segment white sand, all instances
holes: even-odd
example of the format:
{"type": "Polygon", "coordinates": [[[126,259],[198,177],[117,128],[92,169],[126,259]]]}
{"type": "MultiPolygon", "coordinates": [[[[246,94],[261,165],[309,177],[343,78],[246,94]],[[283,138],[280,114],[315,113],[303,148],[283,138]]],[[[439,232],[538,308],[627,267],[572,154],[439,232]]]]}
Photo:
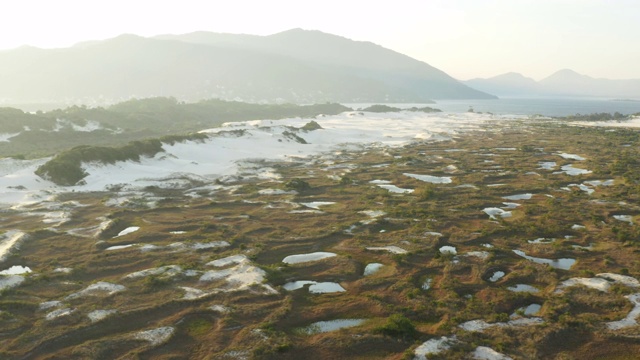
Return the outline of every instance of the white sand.
{"type": "Polygon", "coordinates": [[[117,238],[137,231],[141,228],[137,226],[132,226],[134,227],[129,227],[119,232],[118,235],[114,236],[117,238]]]}
{"type": "Polygon", "coordinates": [[[368,247],[365,249],[372,251],[386,251],[395,254],[404,254],[408,253],[408,251],[400,247],[391,245],[392,246],[372,247],[368,247]]]}
{"type": "Polygon", "coordinates": [[[575,160],[579,161],[583,161],[587,159],[583,157],[575,154],[561,153],[558,154],[558,155],[565,159],[575,160]]]}
{"type": "Polygon", "coordinates": [[[487,208],[483,209],[483,213],[484,212],[491,217],[490,218],[495,220],[497,215],[503,218],[512,216],[512,213],[508,211],[505,211],[502,209],[494,207],[489,207],[491,208],[487,208]]]}
{"type": "Polygon", "coordinates": [[[116,313],[117,313],[117,310],[95,310],[87,314],[88,318],[92,321],[90,322],[96,322],[116,313]]]}
{"type": "Polygon", "coordinates": [[[212,137],[204,141],[189,141],[172,145],[162,144],[165,151],[152,157],[108,165],[96,163],[85,163],[82,168],[90,174],[84,179],[84,184],[70,187],[61,187],[37,177],[34,173],[35,169],[50,159],[26,160],[0,159],[0,202],[7,204],[26,204],[41,201],[57,193],[72,191],[101,191],[110,185],[125,184],[122,190],[142,189],[146,186],[175,187],[189,186],[192,180],[212,181],[219,178],[239,175],[258,178],[273,179],[276,174],[265,166],[255,161],[257,156],[261,160],[288,161],[293,158],[307,159],[316,154],[334,152],[338,150],[361,149],[363,144],[378,147],[396,147],[427,139],[433,141],[443,140],[461,132],[478,129],[486,123],[498,124],[509,121],[509,117],[467,113],[453,114],[438,113],[430,114],[405,112],[378,114],[368,113],[364,116],[354,116],[350,112],[315,119],[323,129],[300,134],[309,144],[301,144],[286,137],[283,133],[293,127],[301,127],[311,120],[298,118],[278,120],[260,120],[225,124],[219,128],[203,130],[212,137]],[[229,131],[244,131],[234,135],[229,131]],[[259,155],[255,151],[256,147],[260,149],[259,155]]]}
{"type": "Polygon", "coordinates": [[[325,202],[319,201],[317,202],[313,202],[299,203],[302,205],[306,207],[318,210],[320,210],[320,207],[325,206],[332,205],[336,203],[334,202],[325,202]]]}
{"type": "Polygon", "coordinates": [[[247,257],[244,255],[239,254],[241,255],[234,255],[212,261],[206,264],[208,266],[223,267],[228,266],[234,264],[240,264],[245,263],[249,261],[247,257]]]}
{"type": "Polygon", "coordinates": [[[162,327],[154,329],[145,331],[138,332],[132,337],[137,340],[141,340],[150,342],[153,346],[159,345],[166,342],[171,338],[175,331],[174,327],[162,327]]]}
{"type": "Polygon", "coordinates": [[[61,317],[70,315],[76,311],[76,309],[68,308],[63,308],[65,309],[60,309],[50,312],[45,315],[45,320],[53,320],[61,317]]]}
{"type": "Polygon", "coordinates": [[[606,279],[610,281],[630,287],[636,288],[640,288],[640,282],[639,280],[630,276],[611,273],[600,273],[595,276],[606,279]]]}
{"type": "Polygon", "coordinates": [[[503,196],[502,198],[509,200],[515,201],[516,200],[528,200],[532,198],[533,194],[529,193],[525,193],[521,194],[517,194],[508,196],[503,196]]]}
{"type": "Polygon", "coordinates": [[[124,286],[101,281],[91,285],[79,292],[68,295],[65,299],[69,300],[81,297],[90,296],[108,296],[126,290],[124,286]]]}
{"type": "Polygon", "coordinates": [[[430,339],[419,346],[414,350],[414,360],[424,360],[428,359],[428,355],[438,354],[449,349],[453,344],[457,342],[457,338],[455,336],[447,337],[443,336],[439,338],[430,339]]]}
{"type": "Polygon", "coordinates": [[[48,302],[43,302],[39,304],[39,309],[42,310],[46,310],[48,309],[62,306],[64,304],[60,301],[46,301],[48,302]]]}
{"type": "Polygon", "coordinates": [[[0,237],[0,262],[5,260],[6,257],[10,252],[13,248],[19,246],[19,243],[25,239],[27,235],[21,231],[13,230],[12,231],[8,231],[0,237]]]}
{"type": "Polygon", "coordinates": [[[608,329],[616,330],[628,327],[636,326],[638,323],[636,320],[640,314],[640,292],[635,294],[624,296],[628,299],[634,304],[634,308],[630,312],[624,319],[618,321],[608,322],[607,325],[608,329]]]}
{"type": "Polygon", "coordinates": [[[340,329],[354,327],[362,324],[366,320],[362,319],[336,319],[338,320],[322,321],[316,322],[311,324],[303,329],[304,332],[308,334],[324,333],[338,330],[340,329]]]}
{"type": "Polygon", "coordinates": [[[512,358],[498,352],[488,347],[478,346],[475,350],[471,355],[472,355],[474,359],[483,360],[512,360],[512,358]]]}
{"type": "Polygon", "coordinates": [[[443,254],[448,254],[446,253],[453,254],[457,254],[457,250],[455,247],[446,245],[441,247],[440,246],[439,252],[443,254]]]}
{"type": "Polygon", "coordinates": [[[20,265],[15,265],[6,270],[0,271],[0,275],[21,275],[29,273],[33,272],[32,271],[29,267],[25,267],[20,265]]]}
{"type": "Polygon", "coordinates": [[[178,275],[182,273],[182,267],[175,265],[169,265],[160,267],[147,269],[131,273],[123,277],[125,279],[133,279],[145,277],[150,276],[157,276],[161,275],[165,277],[172,277],[178,275]]]}

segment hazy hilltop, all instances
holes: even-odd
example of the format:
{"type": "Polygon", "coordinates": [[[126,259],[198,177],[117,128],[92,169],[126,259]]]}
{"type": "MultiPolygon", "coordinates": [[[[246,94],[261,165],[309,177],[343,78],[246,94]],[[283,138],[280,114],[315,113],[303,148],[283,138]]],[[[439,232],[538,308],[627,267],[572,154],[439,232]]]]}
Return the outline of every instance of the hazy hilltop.
{"type": "Polygon", "coordinates": [[[0,52],[0,101],[7,103],[48,102],[112,102],[133,97],[174,96],[182,100],[192,101],[205,98],[240,99],[247,101],[288,102],[302,103],[331,101],[348,102],[426,102],[431,99],[488,98],[492,96],[470,88],[427,64],[369,42],[359,42],[317,31],[306,31],[297,29],[269,36],[258,36],[206,33],[202,32],[182,35],[167,35],[154,38],[145,38],[133,35],[123,35],[109,40],[85,42],[70,48],[56,49],[42,49],[26,47],[0,52]]]}
{"type": "Polygon", "coordinates": [[[495,94],[499,96],[509,95],[513,96],[539,94],[543,92],[540,85],[536,81],[521,74],[512,72],[486,79],[478,78],[466,81],[465,82],[468,86],[495,94]]]}
{"type": "Polygon", "coordinates": [[[408,94],[405,98],[425,96],[432,99],[485,98],[493,97],[462,85],[444,72],[425,63],[370,42],[354,41],[346,38],[317,31],[294,29],[264,37],[260,36],[225,34],[199,32],[181,35],[161,35],[156,38],[178,40],[193,43],[212,45],[223,45],[281,55],[303,61],[319,69],[324,69],[345,76],[354,75],[360,78],[374,80],[391,88],[401,89],[408,94]]]}
{"type": "Polygon", "coordinates": [[[640,99],[640,79],[618,80],[594,78],[580,74],[571,70],[565,69],[557,72],[539,82],[545,89],[556,94],[569,95],[625,98],[640,99]]]}
{"type": "Polygon", "coordinates": [[[618,80],[593,78],[568,69],[563,69],[537,82],[518,73],[508,73],[485,79],[479,78],[463,82],[471,87],[500,96],[559,96],[582,97],[598,97],[632,99],[640,99],[640,79],[618,80]]]}

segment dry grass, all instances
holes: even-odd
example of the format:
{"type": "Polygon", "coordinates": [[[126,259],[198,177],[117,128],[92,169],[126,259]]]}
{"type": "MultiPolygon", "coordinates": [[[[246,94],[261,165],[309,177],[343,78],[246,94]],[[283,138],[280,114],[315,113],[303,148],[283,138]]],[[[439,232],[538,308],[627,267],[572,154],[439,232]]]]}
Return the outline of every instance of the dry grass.
{"type": "Polygon", "coordinates": [[[418,144],[398,149],[341,155],[333,165],[292,163],[279,168],[284,179],[303,179],[311,186],[296,195],[260,195],[259,190],[286,187],[282,182],[239,182],[235,190],[203,191],[203,198],[189,198],[176,191],[153,190],[158,195],[169,197],[156,208],[115,208],[104,205],[109,193],[67,194],[59,200],[76,200],[87,206],[72,211],[72,220],[48,232],[37,216],[26,217],[17,212],[7,212],[0,226],[5,229],[18,228],[33,235],[4,265],[28,265],[36,272],[21,286],[0,295],[0,357],[43,359],[52,356],[71,358],[209,359],[235,354],[267,359],[376,358],[403,359],[407,350],[428,338],[456,333],[462,342],[445,357],[462,358],[477,345],[487,345],[517,358],[595,359],[602,357],[622,359],[640,350],[637,340],[609,333],[602,322],[620,319],[632,308],[622,291],[607,293],[574,287],[562,295],[554,294],[555,286],[564,279],[602,272],[623,272],[640,277],[638,228],[612,219],[611,214],[639,214],[640,188],[628,180],[629,174],[614,172],[606,166],[622,152],[638,148],[621,148],[633,135],[596,130],[542,125],[520,130],[496,131],[462,136],[451,142],[418,144]],[[182,285],[209,291],[229,285],[224,281],[202,284],[196,275],[127,280],[122,278],[133,272],[172,264],[200,272],[214,269],[205,263],[235,254],[244,254],[267,272],[267,279],[280,293],[267,296],[260,286],[238,292],[216,292],[195,300],[182,300],[182,285]],[[495,321],[530,303],[541,303],[545,325],[514,329],[496,327],[484,333],[467,333],[457,328],[458,323],[475,319],[495,321]],[[538,169],[540,161],[555,161],[560,165],[572,163],[557,156],[557,152],[577,153],[589,159],[576,166],[592,169],[595,173],[574,177],[538,169]],[[375,334],[375,329],[396,313],[408,318],[419,332],[417,341],[375,334]],[[317,321],[351,318],[369,319],[361,326],[323,334],[302,335],[294,330],[317,321]],[[502,206],[503,196],[527,192],[535,194],[507,218],[492,221],[481,210],[486,207],[502,206]],[[280,286],[294,280],[335,281],[348,291],[335,294],[311,294],[305,289],[287,292],[280,286]],[[66,296],[100,280],[125,285],[127,290],[112,295],[66,300],[66,296]],[[548,258],[576,257],[577,263],[569,272],[531,262],[513,254],[512,249],[521,249],[529,255],[548,258]],[[176,332],[167,343],[157,346],[131,338],[134,332],[172,325],[176,332]],[[61,299],[63,306],[77,309],[72,315],[48,322],[39,303],[61,299]],[[285,256],[320,251],[335,252],[338,257],[290,266],[281,262],[285,256]],[[616,186],[598,187],[593,195],[559,189],[569,184],[616,178],[616,186]],[[109,217],[115,224],[98,238],[75,236],[66,231],[98,226],[100,217],[109,217]],[[226,248],[175,251],[167,246],[178,241],[188,245],[225,240],[232,245],[226,248]],[[402,173],[453,176],[453,184],[429,186],[402,173]],[[322,208],[322,214],[291,213],[299,202],[330,201],[337,203],[322,208]],[[419,190],[411,195],[395,195],[368,182],[379,178],[401,187],[419,190]],[[443,245],[456,246],[459,255],[471,251],[489,251],[489,259],[458,255],[455,259],[437,251],[443,245]],[[98,309],[118,309],[118,314],[93,324],[85,314],[98,309]],[[364,249],[368,246],[396,245],[408,251],[404,256],[364,249]],[[526,283],[541,289],[538,294],[513,293],[506,287],[526,283]],[[363,278],[364,266],[375,261],[385,265],[378,273],[363,278]],[[382,210],[388,214],[370,222],[362,210],[382,210]],[[526,243],[538,237],[554,237],[557,242],[547,245],[526,243]],[[142,229],[123,237],[113,238],[121,229],[136,225],[142,229]],[[486,280],[497,269],[507,274],[495,284],[486,280]],[[544,150],[506,151],[495,148],[521,148],[524,143],[544,150]],[[219,313],[209,307],[219,304],[232,308],[230,313],[219,313]],[[105,251],[106,246],[140,244],[123,250],[105,251]],[[60,266],[74,269],[70,274],[51,272],[60,266]],[[155,251],[140,252],[143,244],[161,247],[155,251]],[[572,246],[593,244],[593,251],[577,250],[572,246]],[[421,288],[427,278],[432,280],[429,291],[421,288]],[[571,230],[573,223],[586,226],[585,230],[571,230]],[[443,233],[441,238],[424,234],[433,231],[443,233]],[[456,187],[463,184],[474,184],[477,189],[456,187]],[[447,165],[454,165],[459,169],[450,174],[447,165]],[[445,151],[452,148],[465,149],[461,152],[445,151]]]}

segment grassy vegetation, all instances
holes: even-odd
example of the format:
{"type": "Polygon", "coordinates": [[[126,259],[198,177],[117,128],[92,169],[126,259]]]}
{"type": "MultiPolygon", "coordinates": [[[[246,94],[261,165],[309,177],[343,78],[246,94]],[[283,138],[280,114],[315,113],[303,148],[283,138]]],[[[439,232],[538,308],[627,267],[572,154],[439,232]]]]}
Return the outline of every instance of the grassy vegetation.
{"type": "Polygon", "coordinates": [[[601,121],[620,120],[624,120],[629,118],[631,116],[616,112],[614,114],[608,113],[577,114],[560,118],[561,120],[576,121],[601,121]]]}
{"type": "MultiPolygon", "coordinates": [[[[612,215],[625,214],[640,222],[639,135],[637,130],[585,128],[544,122],[517,125],[459,136],[453,141],[417,143],[403,148],[373,149],[360,153],[342,153],[330,166],[323,162],[289,163],[279,168],[283,182],[243,181],[221,184],[214,190],[201,189],[197,198],[175,190],[147,189],[163,199],[155,208],[117,208],[105,205],[110,193],[66,194],[59,201],[77,200],[85,206],[72,209],[72,220],[51,230],[41,219],[46,209],[33,208],[27,213],[7,209],[2,222],[3,229],[21,229],[31,236],[2,266],[29,265],[34,271],[23,285],[0,294],[0,354],[7,358],[83,358],[117,356],[125,358],[220,358],[239,356],[259,359],[412,358],[412,349],[429,339],[455,335],[459,342],[439,358],[465,358],[478,346],[487,346],[515,358],[625,358],[640,352],[636,327],[613,331],[604,324],[626,317],[633,305],[624,297],[639,290],[615,284],[608,293],[579,286],[557,293],[558,284],[572,277],[592,277],[605,271],[640,278],[640,226],[617,220],[612,215]],[[227,280],[198,281],[206,271],[223,271],[236,265],[217,267],[206,263],[233,255],[246,255],[254,265],[266,271],[266,282],[279,292],[274,295],[258,284],[237,292],[227,280]],[[529,304],[539,304],[543,325],[493,327],[482,332],[467,332],[458,326],[467,321],[505,322],[529,304]],[[366,319],[360,326],[311,335],[295,330],[317,322],[337,319],[366,319]],[[297,280],[340,283],[346,292],[313,295],[305,288],[286,292],[282,285],[297,280]],[[511,217],[490,219],[483,208],[504,206],[505,196],[532,193],[530,200],[518,200],[511,217]],[[137,332],[167,326],[175,327],[174,336],[158,346],[132,338],[137,332]],[[79,298],[66,298],[102,280],[127,287],[123,292],[79,298]],[[196,271],[198,275],[155,275],[133,279],[125,277],[133,272],[171,265],[196,271]],[[516,255],[512,250],[521,250],[532,256],[549,259],[570,258],[578,260],[568,271],[538,264],[516,255]],[[319,261],[288,265],[281,262],[285,256],[321,251],[332,252],[338,256],[319,261]],[[52,309],[40,310],[40,302],[58,300],[76,312],[51,321],[44,318],[52,309]],[[320,213],[295,212],[297,202],[334,201],[320,213]],[[428,184],[402,174],[408,173],[453,177],[452,184],[428,184]],[[416,189],[413,194],[393,194],[369,182],[377,179],[388,180],[398,187],[416,189]],[[118,313],[93,324],[87,316],[92,310],[117,309],[118,313]],[[594,186],[592,195],[572,184],[614,179],[613,186],[594,186]],[[594,172],[575,176],[556,172],[567,163],[594,172]],[[89,235],[105,218],[114,220],[98,239],[89,235]],[[193,244],[227,241],[230,247],[194,249],[193,244]],[[367,247],[400,246],[406,254],[367,250],[367,247]],[[140,231],[113,239],[114,234],[131,225],[141,226],[140,231]],[[265,189],[294,189],[298,194],[265,195],[265,189]],[[363,277],[364,268],[371,263],[384,264],[378,272],[363,277]],[[514,292],[508,289],[519,284],[534,286],[538,292],[514,292]],[[195,299],[184,299],[188,287],[207,293],[195,299]],[[561,158],[558,153],[577,154],[587,159],[581,162],[561,158]],[[555,170],[540,169],[540,162],[558,162],[555,170]],[[556,239],[547,245],[528,242],[540,237],[556,239]],[[439,252],[444,245],[456,247],[457,255],[439,252]],[[494,282],[488,279],[498,270],[506,275],[494,282]],[[129,244],[133,247],[106,251],[109,246],[129,244]],[[70,273],[52,272],[58,268],[73,268],[70,273]],[[154,250],[142,251],[142,245],[156,245],[154,250]],[[368,211],[382,211],[384,215],[369,215],[368,211]]],[[[70,156],[71,162],[85,155],[114,161],[131,153],[88,150],[70,156]]],[[[133,154],[156,149],[154,142],[131,148],[133,154]]]]}
{"type": "Polygon", "coordinates": [[[206,134],[195,134],[182,136],[176,135],[163,137],[159,139],[152,139],[140,141],[135,141],[123,147],[78,146],[57,155],[52,159],[39,167],[36,171],[36,175],[60,185],[66,186],[75,185],[88,175],[82,168],[82,163],[89,163],[93,162],[101,164],[111,164],[128,160],[139,161],[142,156],[151,157],[163,151],[162,146],[163,143],[175,144],[176,142],[193,141],[201,141],[207,138],[206,134]]]}
{"type": "Polygon", "coordinates": [[[173,98],[159,98],[136,99],[106,107],[89,108],[85,106],[76,106],[33,114],[10,108],[0,108],[0,134],[13,134],[9,142],[0,142],[0,156],[30,158],[49,156],[77,146],[93,146],[114,147],[123,146],[131,142],[177,134],[186,134],[204,129],[217,127],[226,122],[260,119],[278,119],[290,117],[313,117],[324,114],[334,115],[351,109],[334,103],[307,105],[279,104],[255,104],[214,99],[205,100],[195,103],[180,102],[173,98]],[[98,124],[100,128],[77,131],[73,127],[86,127],[90,122],[98,124]]]}

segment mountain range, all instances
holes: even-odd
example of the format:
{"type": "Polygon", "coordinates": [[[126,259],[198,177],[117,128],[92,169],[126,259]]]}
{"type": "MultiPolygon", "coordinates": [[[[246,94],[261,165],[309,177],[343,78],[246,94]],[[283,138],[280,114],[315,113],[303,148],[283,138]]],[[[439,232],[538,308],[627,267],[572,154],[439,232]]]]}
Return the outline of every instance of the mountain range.
{"type": "Polygon", "coordinates": [[[323,102],[427,102],[431,99],[472,99],[493,98],[493,96],[468,87],[441,71],[425,63],[369,42],[361,42],[317,31],[294,29],[269,36],[240,35],[199,32],[181,35],[165,35],[149,38],[132,35],[125,35],[102,41],[84,42],[69,48],[47,49],[24,47],[0,52],[0,103],[10,104],[39,102],[78,103],[111,103],[134,97],[171,96],[184,101],[194,101],[206,98],[215,98],[262,102],[318,103],[323,102]]]}
{"type": "Polygon", "coordinates": [[[612,98],[623,99],[640,99],[640,79],[620,80],[593,78],[568,69],[563,69],[539,81],[526,77],[521,74],[512,72],[485,79],[479,78],[464,81],[465,84],[479,90],[500,96],[519,97],[545,96],[586,97],[612,98]]]}

